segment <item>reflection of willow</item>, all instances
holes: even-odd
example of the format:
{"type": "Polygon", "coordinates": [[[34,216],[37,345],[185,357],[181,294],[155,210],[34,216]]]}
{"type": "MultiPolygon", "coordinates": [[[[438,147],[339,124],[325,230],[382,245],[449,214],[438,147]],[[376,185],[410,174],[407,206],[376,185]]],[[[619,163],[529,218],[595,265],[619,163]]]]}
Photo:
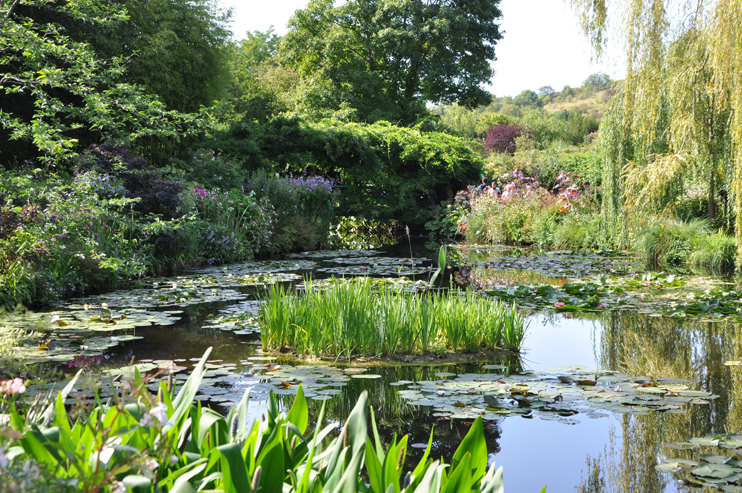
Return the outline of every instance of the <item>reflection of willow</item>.
{"type": "MultiPolygon", "coordinates": [[[[628,312],[624,313],[607,313],[602,320],[602,331],[598,361],[601,367],[619,371],[631,375],[688,379],[691,387],[720,395],[708,405],[689,405],[687,414],[674,414],[654,412],[646,416],[620,416],[622,440],[616,440],[614,429],[611,435],[611,446],[599,460],[588,460],[587,479],[596,473],[596,466],[607,476],[607,491],[623,492],[636,491],[663,491],[665,482],[674,480],[671,475],[656,472],[654,467],[662,457],[694,458],[699,452],[684,452],[666,449],[663,445],[670,442],[680,442],[709,433],[742,431],[742,394],[742,367],[726,367],[723,362],[742,359],[742,325],[729,322],[711,323],[694,320],[678,320],[628,312]]],[[[595,487],[599,482],[586,480],[578,491],[594,493],[605,490],[595,487]]]]}

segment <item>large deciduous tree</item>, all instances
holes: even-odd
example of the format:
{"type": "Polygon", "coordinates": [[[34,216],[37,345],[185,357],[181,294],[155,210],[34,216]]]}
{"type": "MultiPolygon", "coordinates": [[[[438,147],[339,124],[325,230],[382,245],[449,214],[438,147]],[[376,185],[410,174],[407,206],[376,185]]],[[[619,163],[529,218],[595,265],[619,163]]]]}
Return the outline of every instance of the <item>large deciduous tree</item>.
{"type": "Polygon", "coordinates": [[[368,120],[383,119],[410,122],[425,111],[425,103],[457,103],[468,108],[489,104],[491,96],[479,86],[489,81],[494,73],[489,63],[495,59],[495,44],[502,38],[497,22],[500,17],[499,0],[350,0],[336,7],[334,0],[312,0],[306,9],[297,11],[288,24],[290,29],[281,46],[281,57],[284,62],[297,66],[304,77],[320,74],[332,81],[340,99],[357,111],[358,118],[368,120]]]}
{"type": "Polygon", "coordinates": [[[71,36],[94,26],[103,29],[126,20],[126,13],[119,5],[101,0],[68,0],[57,2],[46,0],[0,0],[0,165],[11,166],[40,159],[48,164],[57,163],[75,155],[78,149],[88,144],[105,140],[129,141],[149,136],[178,138],[187,132],[192,118],[167,110],[161,102],[124,78],[126,60],[120,57],[102,58],[88,44],[71,36]]]}
{"type": "Polygon", "coordinates": [[[625,0],[614,2],[607,0],[569,0],[578,13],[584,30],[592,42],[597,55],[604,54],[610,31],[623,38],[626,47],[627,77],[601,129],[601,139],[605,155],[604,196],[604,213],[610,216],[627,218],[631,210],[671,206],[674,197],[687,179],[705,183],[708,195],[708,213],[710,218],[716,217],[716,200],[734,194],[738,261],[742,263],[742,0],[625,0]]]}

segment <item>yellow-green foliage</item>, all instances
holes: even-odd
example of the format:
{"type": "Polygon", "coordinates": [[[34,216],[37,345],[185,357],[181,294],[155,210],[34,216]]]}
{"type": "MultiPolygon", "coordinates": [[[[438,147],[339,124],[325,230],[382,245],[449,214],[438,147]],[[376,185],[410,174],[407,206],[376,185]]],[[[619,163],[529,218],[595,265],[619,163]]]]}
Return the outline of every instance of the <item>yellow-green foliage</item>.
{"type": "Polygon", "coordinates": [[[605,0],[571,0],[598,56],[604,51],[609,26],[626,42],[627,75],[622,90],[603,125],[601,133],[605,157],[604,210],[610,217],[626,219],[630,214],[641,214],[665,205],[679,192],[684,177],[703,178],[708,184],[710,216],[714,218],[714,200],[718,188],[735,195],[737,244],[742,253],[742,115],[742,0],[625,0],[611,4],[605,0]]]}

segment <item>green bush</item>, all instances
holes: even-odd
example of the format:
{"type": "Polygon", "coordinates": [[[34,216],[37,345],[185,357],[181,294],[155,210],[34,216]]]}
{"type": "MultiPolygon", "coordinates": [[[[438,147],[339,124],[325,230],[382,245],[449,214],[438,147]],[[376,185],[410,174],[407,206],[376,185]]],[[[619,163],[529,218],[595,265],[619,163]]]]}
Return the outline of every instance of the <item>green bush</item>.
{"type": "Polygon", "coordinates": [[[735,238],[722,232],[718,232],[699,239],[696,248],[690,255],[690,261],[695,264],[718,269],[729,270],[734,269],[737,257],[737,247],[735,238]]]}
{"type": "Polygon", "coordinates": [[[337,208],[338,214],[364,217],[379,220],[396,219],[406,224],[423,224],[430,219],[429,203],[436,204],[435,197],[444,197],[447,189],[461,188],[481,172],[482,159],[474,142],[439,132],[426,132],[416,128],[399,127],[386,122],[378,122],[371,125],[327,120],[316,123],[305,122],[298,119],[275,118],[266,123],[241,122],[204,144],[236,160],[241,160],[249,170],[268,169],[275,173],[315,171],[330,177],[343,187],[342,199],[337,208]]]}

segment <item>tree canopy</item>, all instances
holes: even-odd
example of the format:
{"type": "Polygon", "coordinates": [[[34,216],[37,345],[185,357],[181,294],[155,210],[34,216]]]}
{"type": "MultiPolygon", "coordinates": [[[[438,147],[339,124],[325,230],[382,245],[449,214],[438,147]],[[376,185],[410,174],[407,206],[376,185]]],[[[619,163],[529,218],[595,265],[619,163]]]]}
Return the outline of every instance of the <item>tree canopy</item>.
{"type": "Polygon", "coordinates": [[[105,140],[129,140],[150,136],[178,138],[187,134],[192,118],[167,110],[159,100],[125,79],[125,59],[117,56],[102,60],[88,43],[74,40],[68,33],[94,26],[104,29],[126,20],[126,12],[117,4],[100,0],[81,0],[53,3],[43,0],[2,0],[0,15],[0,145],[0,163],[7,166],[38,158],[52,162],[58,162],[74,155],[81,146],[105,140]]]}
{"type": "Polygon", "coordinates": [[[401,0],[393,2],[370,0],[350,0],[337,7],[333,0],[312,0],[306,9],[296,11],[289,23],[290,30],[281,44],[280,54],[283,62],[296,66],[304,77],[321,74],[331,80],[341,100],[357,110],[359,119],[370,120],[412,121],[425,110],[425,103],[458,103],[463,106],[472,107],[489,104],[490,95],[479,86],[489,81],[494,73],[489,63],[495,59],[495,44],[502,38],[497,21],[500,17],[499,0],[401,0]]]}
{"type": "Polygon", "coordinates": [[[723,189],[722,197],[734,196],[738,250],[742,261],[742,0],[647,0],[612,3],[605,0],[569,0],[578,13],[584,31],[590,39],[598,57],[604,54],[610,32],[622,38],[626,46],[627,77],[600,131],[605,157],[605,187],[604,212],[611,216],[627,217],[626,211],[633,209],[672,207],[673,190],[683,187],[686,181],[701,182],[707,190],[709,216],[714,219],[719,190],[723,189]]]}

